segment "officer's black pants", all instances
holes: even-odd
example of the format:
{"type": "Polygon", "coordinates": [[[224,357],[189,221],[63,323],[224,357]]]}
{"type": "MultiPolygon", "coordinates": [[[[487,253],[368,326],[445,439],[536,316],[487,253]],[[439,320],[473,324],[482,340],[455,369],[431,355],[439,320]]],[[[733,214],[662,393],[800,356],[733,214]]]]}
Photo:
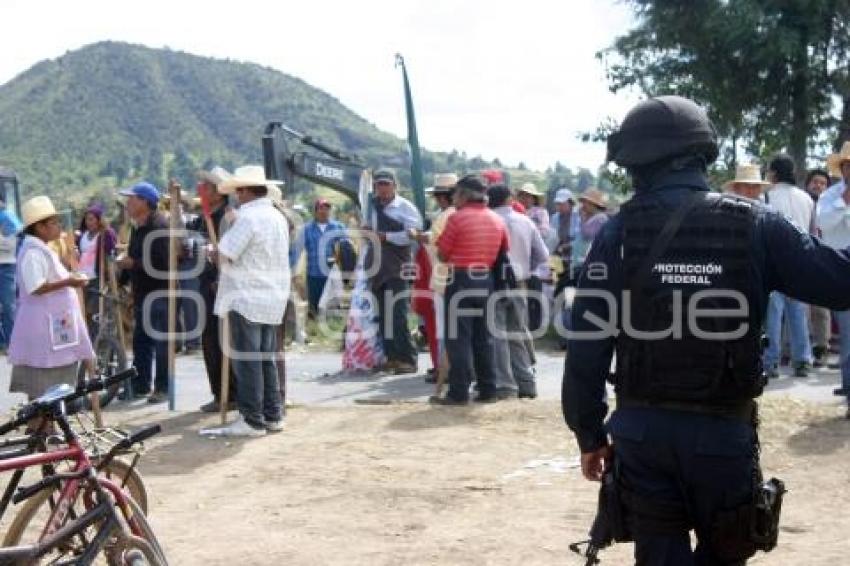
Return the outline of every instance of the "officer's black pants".
{"type": "Polygon", "coordinates": [[[695,526],[697,546],[691,550],[689,532],[683,529],[675,533],[655,533],[642,521],[639,510],[634,511],[635,526],[634,531],[636,564],[642,566],[728,566],[744,564],[745,561],[725,562],[717,558],[709,545],[711,529],[717,511],[735,508],[749,501],[752,495],[754,456],[754,431],[745,421],[698,414],[656,409],[629,408],[617,410],[608,423],[624,484],[639,497],[683,504],[695,526]]]}

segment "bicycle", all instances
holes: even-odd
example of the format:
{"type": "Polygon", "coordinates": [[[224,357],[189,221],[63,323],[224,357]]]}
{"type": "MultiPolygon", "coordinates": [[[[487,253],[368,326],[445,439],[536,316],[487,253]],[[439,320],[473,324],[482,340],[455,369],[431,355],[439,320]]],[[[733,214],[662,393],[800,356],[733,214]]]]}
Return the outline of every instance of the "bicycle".
{"type": "MultiPolygon", "coordinates": [[[[128,491],[143,513],[148,514],[148,496],[143,480],[136,469],[141,454],[140,447],[122,448],[122,441],[126,441],[128,434],[123,430],[112,428],[96,428],[89,414],[79,411],[74,414],[77,422],[77,434],[85,446],[90,459],[100,475],[112,480],[128,491]],[[107,457],[111,450],[117,450],[122,455],[131,455],[130,462],[107,457]]],[[[0,460],[40,452],[46,452],[56,439],[49,429],[49,421],[42,420],[37,429],[24,436],[0,440],[0,460]]],[[[23,476],[25,470],[15,470],[0,499],[0,519],[1,521],[23,476]]],[[[44,477],[55,474],[55,468],[51,465],[44,465],[41,472],[44,477]]],[[[128,379],[135,374],[135,370],[130,370],[120,375],[120,379],[128,379]]],[[[44,497],[42,501],[50,503],[52,509],[53,501],[44,497]]]]}
{"type": "MultiPolygon", "coordinates": [[[[66,411],[66,404],[131,377],[134,372],[130,370],[116,376],[87,383],[75,389],[67,385],[56,385],[38,399],[22,408],[14,420],[0,427],[0,437],[39,418],[57,424],[67,446],[42,453],[17,455],[0,459],[0,472],[25,470],[32,467],[70,462],[72,471],[52,474],[28,487],[18,489],[12,499],[16,504],[28,499],[10,526],[2,544],[10,549],[0,549],[0,563],[30,563],[51,554],[50,563],[91,564],[100,557],[110,565],[143,565],[158,566],[167,564],[163,551],[140,508],[115,482],[97,475],[95,466],[70,425],[66,411]],[[35,521],[36,511],[44,508],[43,504],[53,492],[59,494],[44,525],[35,521]],[[35,541],[21,546],[26,534],[34,535],[35,541]],[[83,505],[79,512],[74,506],[78,504],[83,505]]],[[[114,446],[103,458],[103,466],[108,465],[119,451],[130,447],[158,433],[160,425],[153,425],[131,434],[114,446]]]]}
{"type": "MultiPolygon", "coordinates": [[[[95,354],[94,363],[94,377],[101,378],[116,374],[127,369],[129,364],[118,326],[119,322],[118,311],[121,307],[123,302],[119,297],[111,293],[99,290],[97,294],[103,298],[103,311],[92,316],[97,328],[92,344],[95,354]]],[[[105,407],[117,396],[121,387],[119,382],[100,393],[100,408],[105,407]]],[[[87,368],[86,364],[81,363],[78,369],[78,381],[86,380],[87,368]]],[[[125,393],[124,398],[131,399],[132,395],[129,383],[124,386],[125,393]]],[[[85,409],[91,409],[91,400],[87,398],[84,402],[85,409]]]]}

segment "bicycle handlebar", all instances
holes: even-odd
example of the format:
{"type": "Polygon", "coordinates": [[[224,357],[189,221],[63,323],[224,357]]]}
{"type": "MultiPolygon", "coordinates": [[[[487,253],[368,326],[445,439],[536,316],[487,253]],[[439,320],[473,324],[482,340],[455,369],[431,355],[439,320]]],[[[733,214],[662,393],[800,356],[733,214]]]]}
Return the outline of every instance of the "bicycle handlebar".
{"type": "Polygon", "coordinates": [[[85,396],[91,393],[107,389],[121,382],[136,376],[136,368],[129,368],[107,378],[90,380],[78,385],[76,389],[66,395],[52,399],[48,402],[37,399],[31,402],[20,409],[15,419],[0,426],[0,437],[24,425],[34,418],[47,412],[63,402],[67,403],[85,396]]]}

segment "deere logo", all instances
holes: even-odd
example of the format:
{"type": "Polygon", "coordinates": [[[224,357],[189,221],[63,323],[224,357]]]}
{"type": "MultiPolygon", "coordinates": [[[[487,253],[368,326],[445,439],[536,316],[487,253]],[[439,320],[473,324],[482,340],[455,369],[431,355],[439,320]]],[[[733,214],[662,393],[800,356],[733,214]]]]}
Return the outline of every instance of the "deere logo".
{"type": "Polygon", "coordinates": [[[339,168],[334,167],[325,165],[320,162],[316,162],[316,175],[326,178],[335,179],[340,181],[344,181],[344,170],[339,168]]]}

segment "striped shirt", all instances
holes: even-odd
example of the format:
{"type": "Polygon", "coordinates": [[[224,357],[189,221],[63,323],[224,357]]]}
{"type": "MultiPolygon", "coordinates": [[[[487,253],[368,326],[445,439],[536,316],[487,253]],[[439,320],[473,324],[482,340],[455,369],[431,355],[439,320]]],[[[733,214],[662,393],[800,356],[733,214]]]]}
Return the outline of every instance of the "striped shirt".
{"type": "Polygon", "coordinates": [[[468,203],[448,218],[445,228],[436,243],[439,252],[445,258],[447,263],[459,268],[480,267],[492,267],[502,246],[509,250],[509,237],[503,220],[482,203],[468,203]]]}

